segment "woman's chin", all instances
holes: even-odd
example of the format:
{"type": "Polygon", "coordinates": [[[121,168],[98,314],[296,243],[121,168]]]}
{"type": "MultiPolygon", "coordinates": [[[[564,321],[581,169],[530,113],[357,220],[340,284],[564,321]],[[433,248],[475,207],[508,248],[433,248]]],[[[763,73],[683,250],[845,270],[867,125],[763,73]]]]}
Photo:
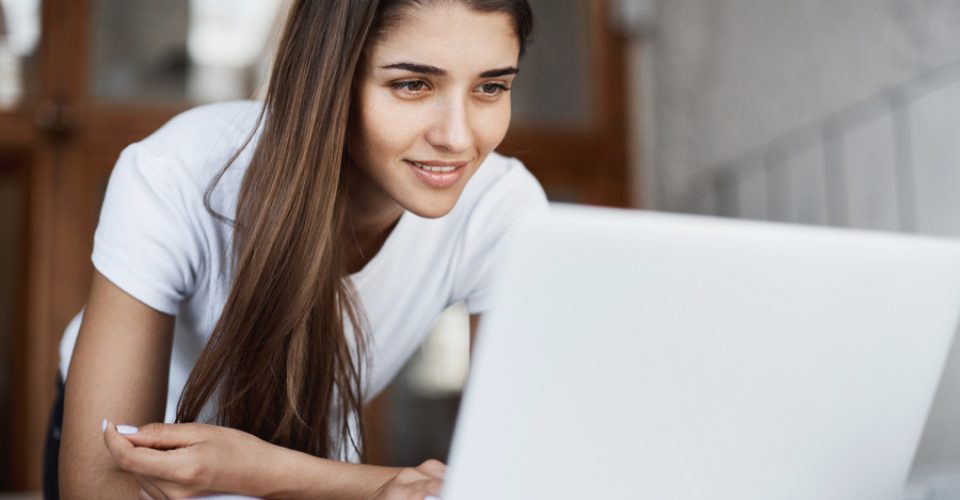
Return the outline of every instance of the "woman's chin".
{"type": "Polygon", "coordinates": [[[430,219],[435,219],[443,217],[450,213],[456,204],[456,200],[449,202],[439,200],[434,203],[412,204],[406,207],[408,211],[420,217],[430,219]]]}

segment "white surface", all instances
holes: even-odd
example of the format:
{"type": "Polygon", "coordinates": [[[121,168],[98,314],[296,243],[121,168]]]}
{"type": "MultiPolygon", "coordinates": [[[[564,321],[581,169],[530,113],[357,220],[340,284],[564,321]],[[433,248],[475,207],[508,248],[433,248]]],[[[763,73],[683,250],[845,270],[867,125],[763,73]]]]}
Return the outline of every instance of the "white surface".
{"type": "Polygon", "coordinates": [[[504,270],[502,289],[485,321],[454,442],[444,500],[532,498],[567,499],[644,496],[648,498],[740,500],[878,500],[899,498],[952,336],[960,304],[960,244],[856,232],[687,217],[566,208],[551,220],[522,226],[504,270]]]}

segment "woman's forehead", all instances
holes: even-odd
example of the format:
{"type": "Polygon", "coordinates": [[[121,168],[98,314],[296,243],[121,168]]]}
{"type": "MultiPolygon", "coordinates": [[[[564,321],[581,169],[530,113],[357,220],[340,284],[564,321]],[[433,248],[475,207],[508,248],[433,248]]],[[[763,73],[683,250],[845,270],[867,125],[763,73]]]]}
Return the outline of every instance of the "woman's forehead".
{"type": "Polygon", "coordinates": [[[464,72],[469,73],[478,73],[491,69],[516,65],[520,47],[510,15],[499,12],[490,13],[474,11],[457,2],[413,8],[395,25],[389,27],[385,34],[370,48],[369,61],[375,68],[398,63],[414,63],[442,68],[451,74],[464,72]]]}

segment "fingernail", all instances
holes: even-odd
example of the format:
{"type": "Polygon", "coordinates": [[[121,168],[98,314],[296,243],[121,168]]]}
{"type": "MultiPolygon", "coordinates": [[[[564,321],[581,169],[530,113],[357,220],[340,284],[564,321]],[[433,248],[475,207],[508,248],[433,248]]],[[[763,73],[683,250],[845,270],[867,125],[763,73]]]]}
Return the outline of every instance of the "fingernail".
{"type": "Polygon", "coordinates": [[[105,417],[102,422],[102,432],[105,432],[107,427],[107,420],[105,417]]]}
{"type": "Polygon", "coordinates": [[[117,425],[117,432],[122,435],[129,435],[138,433],[138,428],[134,426],[126,425],[117,425]]]}

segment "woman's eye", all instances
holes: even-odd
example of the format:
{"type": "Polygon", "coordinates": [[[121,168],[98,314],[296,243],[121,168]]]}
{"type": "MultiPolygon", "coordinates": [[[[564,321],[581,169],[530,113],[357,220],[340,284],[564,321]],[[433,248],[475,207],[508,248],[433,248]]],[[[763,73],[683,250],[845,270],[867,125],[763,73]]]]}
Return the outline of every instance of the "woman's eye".
{"type": "Polygon", "coordinates": [[[407,81],[396,82],[391,85],[394,89],[405,93],[416,94],[429,89],[427,83],[421,80],[411,80],[407,81]]]}
{"type": "Polygon", "coordinates": [[[487,97],[494,97],[499,95],[510,90],[508,87],[503,84],[499,83],[484,83],[479,88],[480,93],[487,97]]]}

